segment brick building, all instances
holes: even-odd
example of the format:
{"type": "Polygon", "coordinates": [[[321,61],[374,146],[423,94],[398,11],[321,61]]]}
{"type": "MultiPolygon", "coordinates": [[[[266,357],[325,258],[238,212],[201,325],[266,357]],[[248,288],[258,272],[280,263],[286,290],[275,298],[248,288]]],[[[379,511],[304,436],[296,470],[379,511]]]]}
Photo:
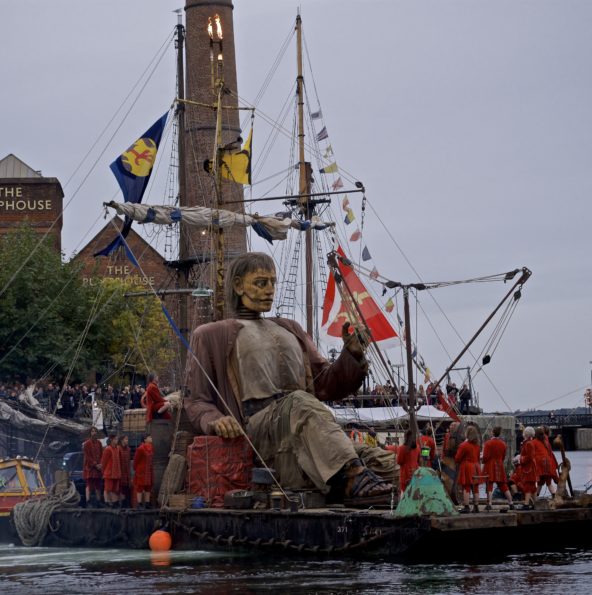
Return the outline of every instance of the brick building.
{"type": "Polygon", "coordinates": [[[131,288],[137,289],[143,287],[148,291],[151,286],[157,289],[174,286],[175,273],[165,265],[164,257],[147,243],[132,227],[126,240],[131,250],[141,265],[142,272],[135,267],[126,256],[121,248],[108,257],[96,258],[92,255],[104,248],[113,240],[116,234],[115,228],[121,229],[124,221],[116,215],[91,239],[79,253],[74,256],[73,261],[82,263],[81,275],[84,284],[93,285],[98,283],[101,278],[115,278],[123,280],[131,288]]]}
{"type": "Polygon", "coordinates": [[[43,176],[40,171],[36,171],[13,154],[9,154],[0,161],[0,235],[24,223],[28,224],[37,232],[41,234],[49,233],[53,239],[57,250],[61,251],[62,212],[64,194],[60,183],[57,178],[43,176]]]}

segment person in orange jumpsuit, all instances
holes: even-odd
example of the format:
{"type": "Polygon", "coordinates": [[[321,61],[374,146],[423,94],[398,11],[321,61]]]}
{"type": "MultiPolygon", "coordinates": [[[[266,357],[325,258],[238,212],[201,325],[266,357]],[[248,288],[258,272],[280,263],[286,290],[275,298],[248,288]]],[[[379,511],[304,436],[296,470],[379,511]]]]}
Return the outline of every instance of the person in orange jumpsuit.
{"type": "Polygon", "coordinates": [[[98,505],[101,499],[101,481],[102,477],[101,468],[101,460],[103,448],[101,443],[98,439],[98,429],[93,426],[90,430],[90,438],[83,443],[83,476],[86,486],[86,499],[87,505],[98,505]]]}
{"type": "Polygon", "coordinates": [[[118,447],[118,437],[114,434],[109,435],[109,443],[103,452],[101,462],[104,484],[104,495],[105,503],[110,507],[118,505],[119,501],[121,470],[120,457],[118,447]]]}
{"type": "Polygon", "coordinates": [[[158,385],[158,375],[152,371],[148,376],[148,385],[144,395],[146,406],[146,420],[148,424],[154,419],[165,419],[170,420],[171,416],[169,411],[170,407],[170,403],[163,398],[158,385]]]}
{"type": "Polygon", "coordinates": [[[466,513],[470,512],[469,502],[471,491],[473,494],[473,512],[478,512],[479,486],[481,476],[480,461],[480,449],[479,438],[477,430],[474,426],[469,426],[466,431],[466,438],[459,447],[455,456],[455,460],[458,470],[457,480],[463,491],[463,502],[464,506],[461,512],[466,513]]]}
{"type": "Polygon", "coordinates": [[[128,436],[124,435],[119,438],[118,452],[120,459],[121,474],[120,485],[120,501],[122,507],[129,507],[130,499],[130,481],[131,477],[130,462],[130,452],[128,436]]]}
{"type": "Polygon", "coordinates": [[[536,454],[534,440],[535,430],[530,425],[523,430],[523,440],[521,445],[520,454],[521,479],[524,496],[524,504],[523,509],[533,509],[536,495],[537,481],[536,454]]]}
{"type": "Polygon", "coordinates": [[[134,487],[136,491],[138,508],[148,508],[150,501],[153,478],[153,455],[152,436],[146,435],[143,442],[137,449],[134,458],[133,467],[134,465],[134,487]]]}
{"type": "Polygon", "coordinates": [[[417,442],[413,444],[412,437],[412,433],[411,429],[407,429],[404,436],[404,444],[398,447],[397,456],[397,462],[400,467],[400,493],[402,495],[410,481],[415,470],[419,467],[420,451],[417,442]]]}
{"type": "Polygon", "coordinates": [[[429,453],[428,466],[432,469],[436,454],[436,445],[435,441],[433,437],[433,428],[431,424],[427,424],[423,429],[422,434],[420,437],[420,446],[422,447],[429,448],[429,453]]]}
{"type": "Polygon", "coordinates": [[[535,450],[535,456],[537,472],[537,482],[538,486],[537,493],[537,497],[540,493],[543,485],[547,485],[552,498],[556,495],[556,486],[553,481],[557,482],[558,479],[556,471],[556,461],[553,454],[547,446],[546,437],[542,426],[535,429],[535,437],[533,442],[535,450]]]}
{"type": "Polygon", "coordinates": [[[483,452],[483,475],[488,477],[486,486],[487,492],[487,501],[486,510],[492,510],[493,483],[495,482],[508,501],[510,509],[514,508],[512,496],[508,487],[507,478],[504,464],[507,448],[506,443],[500,438],[501,432],[501,427],[497,426],[492,429],[493,437],[484,443],[483,452]]]}

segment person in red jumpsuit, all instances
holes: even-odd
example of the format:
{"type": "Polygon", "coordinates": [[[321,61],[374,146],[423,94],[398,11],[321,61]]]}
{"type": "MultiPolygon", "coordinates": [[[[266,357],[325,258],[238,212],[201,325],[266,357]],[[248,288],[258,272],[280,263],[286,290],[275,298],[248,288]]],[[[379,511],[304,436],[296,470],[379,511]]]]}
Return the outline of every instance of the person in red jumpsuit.
{"type": "Polygon", "coordinates": [[[478,506],[479,492],[479,484],[481,479],[480,458],[480,451],[479,436],[477,430],[474,426],[469,426],[466,431],[466,438],[459,447],[455,456],[455,460],[458,470],[457,480],[463,491],[463,502],[464,506],[461,512],[466,513],[470,512],[469,502],[471,491],[473,494],[473,512],[479,512],[478,506]]]}
{"type": "Polygon", "coordinates": [[[143,442],[137,449],[134,458],[133,467],[134,465],[134,487],[136,491],[138,508],[146,508],[149,506],[152,487],[153,475],[153,457],[152,436],[146,435],[143,442]]]}
{"type": "Polygon", "coordinates": [[[508,501],[510,509],[514,508],[512,496],[508,487],[507,478],[504,464],[507,448],[506,443],[500,438],[501,430],[501,426],[497,426],[492,429],[493,437],[484,443],[483,452],[483,475],[487,476],[486,485],[488,502],[486,506],[486,510],[492,510],[493,483],[495,482],[508,501]]]}
{"type": "Polygon", "coordinates": [[[154,419],[165,419],[170,420],[171,416],[169,411],[170,407],[170,403],[164,399],[158,386],[158,375],[152,371],[148,376],[148,385],[144,395],[146,406],[146,420],[148,424],[154,419]]]}
{"type": "Polygon", "coordinates": [[[118,437],[114,434],[109,435],[109,443],[103,452],[101,462],[104,484],[104,498],[107,506],[112,507],[119,504],[119,496],[120,490],[119,486],[121,477],[121,470],[120,457],[118,447],[118,437]]]}
{"type": "Polygon", "coordinates": [[[101,499],[101,481],[102,477],[101,470],[101,460],[103,448],[101,443],[98,439],[98,429],[93,426],[90,430],[90,438],[83,443],[83,476],[86,486],[86,499],[87,505],[98,505],[101,499]]]}
{"type": "Polygon", "coordinates": [[[545,433],[542,426],[535,429],[535,437],[533,442],[535,450],[535,456],[537,472],[537,486],[538,484],[537,496],[539,495],[543,486],[546,485],[548,488],[552,498],[556,495],[556,486],[553,481],[557,482],[558,479],[556,471],[556,461],[553,454],[547,446],[545,433]]]}
{"type": "Polygon", "coordinates": [[[523,430],[523,441],[521,445],[520,455],[521,480],[524,496],[524,504],[523,509],[533,509],[536,495],[537,481],[536,454],[534,440],[535,430],[530,425],[523,430]]]}
{"type": "Polygon", "coordinates": [[[415,470],[419,467],[420,449],[417,443],[413,443],[412,438],[412,433],[411,429],[407,429],[404,436],[404,444],[399,446],[397,452],[397,462],[400,467],[400,494],[402,495],[406,488],[415,470]]]}
{"type": "Polygon", "coordinates": [[[119,438],[118,452],[120,459],[121,474],[120,485],[120,501],[122,507],[129,507],[130,499],[130,481],[131,477],[130,462],[130,450],[128,436],[124,435],[119,438]]]}

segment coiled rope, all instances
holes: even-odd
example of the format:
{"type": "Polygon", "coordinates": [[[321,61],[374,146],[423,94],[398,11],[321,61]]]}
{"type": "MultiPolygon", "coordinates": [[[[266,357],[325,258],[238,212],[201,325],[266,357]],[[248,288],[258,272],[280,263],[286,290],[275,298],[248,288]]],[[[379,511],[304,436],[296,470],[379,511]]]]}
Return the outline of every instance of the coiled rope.
{"type": "Polygon", "coordinates": [[[67,490],[58,490],[58,483],[51,487],[47,496],[28,500],[17,504],[13,509],[12,515],[14,524],[21,541],[27,547],[37,546],[41,545],[50,527],[51,516],[56,509],[77,507],[81,499],[74,485],[71,481],[67,490]]]}

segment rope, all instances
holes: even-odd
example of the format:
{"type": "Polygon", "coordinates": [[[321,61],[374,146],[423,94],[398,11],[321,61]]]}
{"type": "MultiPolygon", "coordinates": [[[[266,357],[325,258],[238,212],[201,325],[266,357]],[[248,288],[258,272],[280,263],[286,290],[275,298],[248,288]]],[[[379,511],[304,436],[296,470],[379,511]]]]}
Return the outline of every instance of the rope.
{"type": "Polygon", "coordinates": [[[22,544],[28,547],[38,546],[42,544],[49,529],[51,529],[50,520],[54,511],[64,508],[74,508],[78,506],[80,497],[74,484],[70,482],[67,490],[59,494],[57,489],[59,484],[55,484],[51,487],[47,496],[42,498],[31,499],[17,504],[13,509],[12,515],[14,524],[22,544]]]}

